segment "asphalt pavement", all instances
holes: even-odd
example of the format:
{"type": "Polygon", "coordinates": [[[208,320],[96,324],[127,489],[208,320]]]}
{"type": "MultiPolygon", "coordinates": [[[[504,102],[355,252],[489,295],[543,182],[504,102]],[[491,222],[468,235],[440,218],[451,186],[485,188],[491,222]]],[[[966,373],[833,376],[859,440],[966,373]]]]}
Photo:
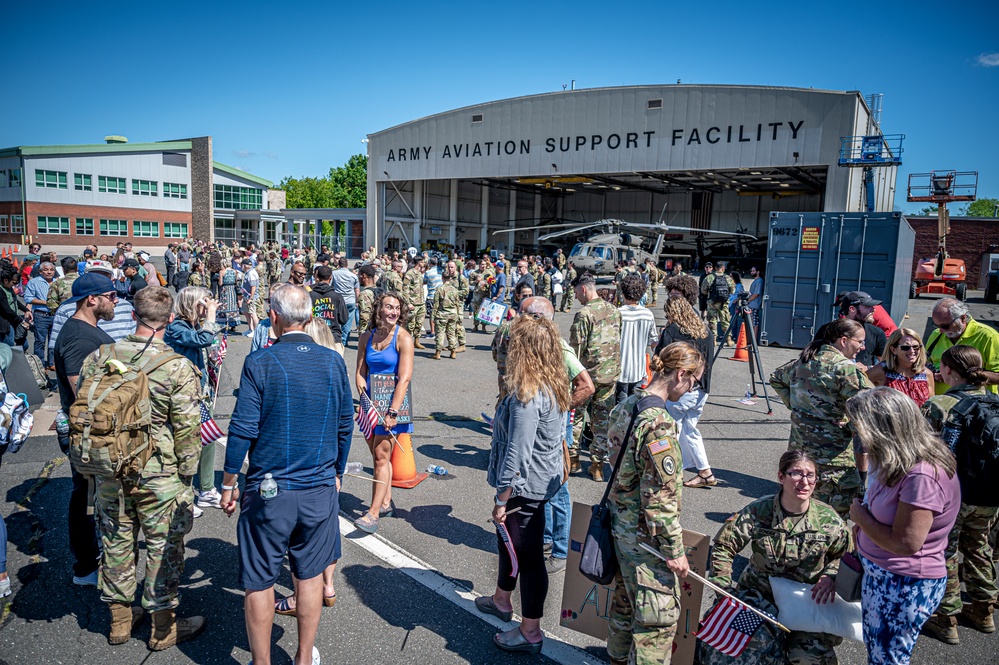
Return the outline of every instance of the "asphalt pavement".
{"type": "MultiPolygon", "coordinates": [[[[527,656],[508,655],[494,648],[490,638],[502,624],[473,610],[474,596],[491,594],[495,585],[497,550],[495,533],[488,523],[494,493],[484,480],[491,434],[479,414],[492,413],[496,395],[496,371],[488,348],[492,335],[467,331],[468,352],[451,359],[431,360],[433,346],[416,354],[412,392],[417,425],[413,438],[417,469],[438,463],[449,470],[447,477],[431,477],[412,490],[393,490],[397,516],[382,520],[376,537],[347,532],[336,577],[337,607],[325,609],[317,643],[325,663],[527,663],[527,656]]],[[[9,529],[8,564],[16,594],[0,615],[0,663],[245,663],[249,661],[239,585],[234,519],[212,508],[195,523],[189,539],[179,615],[204,614],[210,623],[202,637],[160,653],[147,652],[148,618],[128,644],[111,648],[105,640],[110,617],[95,588],[74,587],[66,531],[66,509],[70,488],[69,469],[48,426],[52,416],[41,415],[31,439],[18,454],[5,456],[0,479],[0,507],[9,529]]],[[[725,518],[751,501],[776,490],[776,462],[789,437],[789,411],[771,394],[771,415],[761,388],[753,406],[739,403],[751,381],[748,364],[727,360],[733,351],[725,349],[714,367],[711,396],[700,425],[711,465],[720,482],[716,488],[683,491],[681,521],[684,528],[714,535],[725,518]]],[[[563,574],[552,575],[543,627],[548,635],[541,662],[600,663],[607,657],[602,642],[558,625],[563,574]]],[[[999,663],[999,638],[960,627],[961,645],[953,648],[923,637],[918,642],[912,663],[999,663]]],[[[234,336],[230,340],[217,409],[219,423],[226,428],[249,338],[234,336]]],[[[345,533],[370,501],[370,483],[347,477],[340,500],[345,533]]],[[[290,663],[297,643],[293,618],[276,617],[273,635],[275,663],[290,663]]],[[[572,500],[592,505],[603,490],[584,473],[569,479],[572,500]]],[[[798,351],[771,347],[760,349],[764,375],[796,355],[798,351]]],[[[850,665],[867,662],[863,644],[847,641],[837,649],[841,664],[850,665]]],[[[911,300],[908,326],[923,331],[931,299],[911,300]]],[[[362,438],[355,432],[350,458],[371,471],[370,455],[362,438]]],[[[346,351],[347,367],[352,373],[356,357],[355,336],[346,351]]],[[[573,315],[558,314],[556,320],[566,338],[573,315]]],[[[278,583],[278,593],[290,592],[291,579],[287,570],[278,583]]],[[[989,307],[973,305],[975,316],[999,318],[989,307]]],[[[302,376],[302,389],[309,389],[308,376],[302,376]]],[[[705,610],[713,594],[705,594],[705,610]]]]}

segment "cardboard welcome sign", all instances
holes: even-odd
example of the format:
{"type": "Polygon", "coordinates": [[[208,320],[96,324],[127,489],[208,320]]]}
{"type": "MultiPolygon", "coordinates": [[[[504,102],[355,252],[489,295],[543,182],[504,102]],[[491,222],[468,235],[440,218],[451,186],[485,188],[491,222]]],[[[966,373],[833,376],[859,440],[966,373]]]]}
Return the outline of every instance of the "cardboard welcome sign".
{"type": "MultiPolygon", "coordinates": [[[[368,378],[368,385],[371,401],[380,414],[384,416],[391,404],[395,393],[396,381],[395,375],[387,374],[370,374],[368,378]]],[[[409,424],[412,420],[411,397],[411,384],[409,384],[402,404],[398,410],[397,424],[409,424]]]]}
{"type": "Polygon", "coordinates": [[[500,325],[503,321],[509,306],[502,303],[488,299],[484,299],[481,304],[479,310],[476,314],[476,320],[482,323],[495,326],[500,325]]]}
{"type": "MultiPolygon", "coordinates": [[[[561,608],[560,625],[564,626],[602,640],[607,640],[609,612],[616,586],[595,584],[579,573],[582,544],[585,538],[591,513],[591,506],[573,502],[570,543],[565,572],[565,578],[561,608]]],[[[691,578],[678,580],[681,598],[680,613],[671,661],[672,665],[692,665],[695,653],[696,638],[693,633],[697,630],[700,617],[703,586],[691,578]]],[[[707,564],[710,541],[708,536],[693,531],[683,530],[683,540],[690,569],[704,576],[707,564]]]]}

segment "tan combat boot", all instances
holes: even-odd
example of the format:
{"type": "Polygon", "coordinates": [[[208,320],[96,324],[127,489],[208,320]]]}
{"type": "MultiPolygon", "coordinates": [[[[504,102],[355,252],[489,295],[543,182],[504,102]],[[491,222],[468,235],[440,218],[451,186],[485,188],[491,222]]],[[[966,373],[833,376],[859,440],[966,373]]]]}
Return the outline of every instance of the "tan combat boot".
{"type": "Polygon", "coordinates": [[[151,651],[161,651],[193,638],[205,628],[206,622],[202,616],[196,616],[177,619],[174,610],[161,610],[151,614],[153,626],[148,646],[151,651]]]}
{"type": "Polygon", "coordinates": [[[462,353],[466,351],[467,350],[465,345],[460,345],[456,350],[457,353],[462,353]]]}
{"type": "Polygon", "coordinates": [[[966,621],[974,629],[984,633],[994,633],[996,629],[993,616],[994,606],[992,602],[988,601],[973,601],[970,607],[966,605],[961,611],[959,616],[966,621]]]}
{"type": "Polygon", "coordinates": [[[589,474],[594,481],[600,482],[604,482],[603,467],[603,462],[591,462],[588,470],[589,474]]]}
{"type": "Polygon", "coordinates": [[[439,348],[435,350],[435,354],[431,357],[431,359],[436,360],[440,359],[441,355],[441,351],[439,348]]]}
{"type": "Polygon", "coordinates": [[[581,467],[578,450],[575,448],[569,448],[570,464],[570,473],[577,473],[581,471],[581,467]]]}
{"type": "Polygon", "coordinates": [[[143,615],[143,611],[141,607],[131,607],[127,604],[123,603],[111,603],[109,607],[111,615],[111,623],[108,641],[110,645],[119,645],[128,642],[131,636],[132,631],[141,620],[143,615]]]}
{"type": "Polygon", "coordinates": [[[417,340],[414,340],[414,348],[417,349],[426,349],[427,347],[421,343],[419,339],[415,339],[417,340]]]}
{"type": "Polygon", "coordinates": [[[450,351],[450,358],[455,360],[457,353],[456,349],[452,348],[450,351]]]}
{"type": "Polygon", "coordinates": [[[956,616],[933,614],[924,625],[921,632],[946,644],[953,645],[959,645],[959,637],[957,629],[957,621],[956,616]]]}

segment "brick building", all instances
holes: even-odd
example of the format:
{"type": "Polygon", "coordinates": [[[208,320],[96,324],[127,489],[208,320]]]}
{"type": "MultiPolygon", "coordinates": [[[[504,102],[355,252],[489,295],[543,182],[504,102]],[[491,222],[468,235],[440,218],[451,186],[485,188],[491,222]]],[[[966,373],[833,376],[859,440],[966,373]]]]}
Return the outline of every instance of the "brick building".
{"type": "MultiPolygon", "coordinates": [[[[947,249],[950,257],[965,260],[969,289],[983,288],[982,277],[982,262],[987,259],[989,254],[999,254],[999,218],[961,217],[951,216],[951,231],[947,238],[947,249]]],[[[935,256],[937,252],[938,242],[938,223],[936,217],[927,217],[907,216],[906,218],[916,234],[913,272],[919,260],[935,256]]]]}

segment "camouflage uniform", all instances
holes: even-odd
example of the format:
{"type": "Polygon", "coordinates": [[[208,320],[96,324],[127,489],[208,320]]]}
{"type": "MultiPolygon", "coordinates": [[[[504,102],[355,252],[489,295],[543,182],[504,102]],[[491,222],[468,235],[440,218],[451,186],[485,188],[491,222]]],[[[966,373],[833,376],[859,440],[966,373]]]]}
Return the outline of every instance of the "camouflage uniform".
{"type": "Polygon", "coordinates": [[[195,286],[199,287],[208,288],[207,278],[203,274],[196,272],[192,272],[189,276],[187,280],[186,286],[195,286]]]}
{"type": "Polygon", "coordinates": [[[485,332],[485,324],[480,322],[474,318],[478,312],[483,300],[489,297],[491,289],[488,279],[495,274],[492,268],[488,266],[480,269],[475,273],[475,289],[472,302],[473,330],[478,328],[481,324],[485,332]]]}
{"type": "Polygon", "coordinates": [[[567,261],[564,253],[558,252],[554,258],[554,262],[555,266],[558,270],[563,271],[566,265],[567,261]]]}
{"type": "Polygon", "coordinates": [[[571,283],[576,279],[577,275],[576,270],[572,267],[570,267],[565,274],[563,282],[564,289],[562,297],[561,305],[559,309],[563,312],[569,312],[574,298],[574,288],[571,283]]]}
{"type": "Polygon", "coordinates": [[[357,301],[358,320],[359,318],[358,328],[359,332],[363,332],[367,329],[372,316],[375,298],[375,288],[369,286],[361,289],[357,301]]]}
{"type": "Polygon", "coordinates": [[[433,303],[433,318],[436,335],[436,348],[439,352],[445,348],[453,350],[458,347],[457,334],[456,329],[460,322],[460,314],[462,302],[459,290],[452,279],[443,282],[435,292],[433,303]]]}
{"type": "Polygon", "coordinates": [[[72,285],[79,275],[78,271],[67,274],[63,277],[53,280],[50,285],[46,302],[49,312],[53,316],[60,305],[72,296],[72,285]]]}
{"type": "Polygon", "coordinates": [[[853,498],[858,498],[864,493],[852,446],[853,432],[845,416],[845,401],[860,391],[874,387],[866,374],[831,345],[822,345],[812,360],[805,364],[795,360],[780,367],[770,377],[771,385],[791,411],[791,429],[788,449],[804,449],[816,460],[818,477],[813,497],[830,505],[843,519],[847,519],[853,498]]]}
{"type": "Polygon", "coordinates": [[[592,462],[602,464],[608,457],[611,449],[607,437],[608,417],[615,403],[615,387],[620,371],[621,317],[618,309],[600,298],[588,302],[575,316],[570,331],[570,344],[594,382],[595,392],[584,406],[577,408],[574,426],[574,440],[577,447],[581,445],[583,431],[585,426],[584,420],[588,420],[593,436],[593,441],[590,449],[592,462]],[[584,409],[586,418],[582,418],[584,409]]]}
{"type": "MultiPolygon", "coordinates": [[[[754,590],[769,602],[775,603],[768,577],[781,577],[801,583],[814,584],[824,575],[835,577],[842,557],[850,548],[850,536],[847,526],[830,506],[813,499],[804,516],[788,516],[781,507],[778,494],[756,500],[727,519],[715,538],[712,550],[712,581],[731,592],[754,590]],[[751,546],[751,556],[736,585],[732,579],[734,558],[747,546],[751,546]]],[[[833,648],[843,640],[830,634],[794,631],[785,637],[785,647],[788,661],[793,664],[831,665],[838,662],[833,648]]]]}
{"type": "MultiPolygon", "coordinates": [[[[184,538],[192,526],[194,497],[190,479],[197,471],[202,445],[200,433],[200,379],[193,365],[184,358],[177,358],[152,371],[148,376],[153,425],[149,434],[157,449],[139,476],[126,479],[98,478],[95,507],[99,531],[103,546],[99,585],[103,602],[132,604],[137,586],[136,571],[139,531],[143,534],[147,556],[142,606],[150,612],[177,608],[179,603],[178,589],[184,566],[184,538]]],[[[115,346],[121,354],[136,355],[146,346],[147,338],[130,335],[115,346]]],[[[81,384],[101,370],[96,353],[85,360],[80,371],[81,384]]],[[[172,350],[162,340],[154,340],[144,352],[143,358],[172,350]]]]}
{"type": "Polygon", "coordinates": [[[256,297],[253,302],[254,312],[260,322],[268,318],[266,301],[269,296],[269,290],[268,273],[265,262],[261,262],[254,268],[259,278],[256,297]]]}
{"type": "MultiPolygon", "coordinates": [[[[962,502],[956,521],[949,535],[946,554],[948,580],[945,595],[936,613],[949,616],[959,614],[963,607],[961,596],[961,582],[972,601],[995,602],[999,593],[993,558],[994,552],[989,540],[990,531],[999,517],[999,507],[976,506],[962,502]],[[958,551],[963,555],[963,563],[959,572],[958,551]]],[[[933,396],[922,407],[922,412],[936,432],[940,432],[948,419],[950,410],[957,404],[960,398],[952,394],[933,396]]],[[[984,395],[985,389],[962,384],[950,390],[984,395]]]]}
{"type": "Polygon", "coordinates": [[[393,270],[388,270],[383,275],[379,284],[387,291],[396,293],[401,295],[403,286],[402,277],[399,273],[393,270]]]}
{"type": "Polygon", "coordinates": [[[630,441],[624,440],[636,403],[649,394],[639,389],[614,409],[610,416],[609,435],[612,445],[622,451],[623,459],[609,495],[614,544],[620,568],[614,578],[616,586],[609,614],[607,648],[610,658],[638,665],[669,663],[680,610],[679,584],[665,563],[639,547],[640,542],[653,545],[667,558],[679,558],[685,555],[679,518],[680,506],[682,463],[676,423],[664,408],[649,408],[636,417],[630,441]]]}
{"type": "Polygon", "coordinates": [[[547,299],[551,299],[552,291],[552,281],[551,274],[544,270],[536,280],[538,291],[535,295],[543,297],[547,299]]]}
{"type": "Polygon", "coordinates": [[[709,326],[719,342],[724,343],[724,336],[731,322],[731,316],[728,304],[728,298],[723,302],[713,302],[710,297],[711,288],[716,279],[723,278],[727,282],[730,295],[735,293],[735,285],[733,279],[727,274],[715,272],[707,276],[702,283],[700,289],[701,295],[706,297],[707,307],[707,320],[709,326]],[[718,327],[719,321],[721,325],[720,331],[718,327]]]}
{"type": "Polygon", "coordinates": [[[654,307],[657,303],[658,286],[660,279],[660,272],[654,264],[651,263],[647,264],[648,286],[648,295],[650,304],[654,307]]]}
{"type": "Polygon", "coordinates": [[[407,329],[417,344],[422,336],[424,319],[426,315],[426,307],[423,295],[423,273],[415,267],[407,271],[402,281],[402,291],[401,295],[410,309],[407,329]]]}
{"type": "Polygon", "coordinates": [[[464,305],[470,291],[470,281],[461,271],[460,267],[456,279],[456,284],[459,294],[459,304],[457,312],[457,321],[456,330],[457,342],[459,347],[464,347],[466,342],[464,324],[463,320],[464,316],[464,305]]]}

